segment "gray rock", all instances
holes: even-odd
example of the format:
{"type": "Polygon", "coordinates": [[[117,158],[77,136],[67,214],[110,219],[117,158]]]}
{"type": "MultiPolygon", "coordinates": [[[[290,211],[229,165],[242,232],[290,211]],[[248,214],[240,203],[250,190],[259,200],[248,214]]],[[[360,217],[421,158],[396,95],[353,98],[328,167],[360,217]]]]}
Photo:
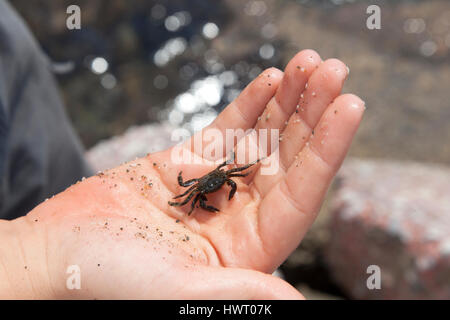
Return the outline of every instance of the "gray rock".
{"type": "Polygon", "coordinates": [[[339,173],[337,182],[337,189],[332,203],[331,222],[329,226],[330,236],[325,252],[325,258],[333,277],[351,297],[361,299],[450,299],[450,170],[443,166],[403,162],[352,160],[346,162],[339,173]],[[366,283],[371,274],[366,271],[370,265],[379,266],[381,271],[381,289],[369,290],[366,283]]]}
{"type": "Polygon", "coordinates": [[[123,135],[113,137],[110,139],[102,141],[87,151],[86,156],[89,162],[96,171],[100,171],[117,166],[123,163],[145,155],[151,153],[163,150],[175,144],[171,139],[171,133],[175,128],[166,123],[160,124],[157,123],[140,126],[130,127],[123,135]]]}

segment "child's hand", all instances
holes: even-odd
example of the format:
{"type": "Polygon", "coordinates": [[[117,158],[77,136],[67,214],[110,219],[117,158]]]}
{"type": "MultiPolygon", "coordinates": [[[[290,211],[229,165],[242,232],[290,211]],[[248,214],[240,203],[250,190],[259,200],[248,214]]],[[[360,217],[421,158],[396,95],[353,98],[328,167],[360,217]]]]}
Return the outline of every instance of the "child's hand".
{"type": "MultiPolygon", "coordinates": [[[[275,174],[263,175],[259,164],[252,167],[252,174],[244,178],[232,178],[237,184],[237,193],[228,201],[230,186],[226,184],[215,193],[206,194],[208,204],[220,209],[216,214],[197,207],[188,217],[192,199],[186,206],[176,207],[168,205],[174,196],[188,190],[178,185],[177,176],[181,170],[185,180],[198,178],[216,168],[220,161],[214,157],[201,165],[172,163],[174,148],[153,154],[115,168],[79,183],[40,205],[26,216],[15,223],[24,248],[24,262],[29,279],[36,279],[32,290],[20,289],[16,292],[20,297],[93,298],[195,299],[240,299],[303,298],[289,283],[270,275],[298,245],[316,217],[330,183],[344,158],[361,119],[365,104],[353,94],[339,95],[348,72],[347,68],[341,61],[333,59],[322,62],[316,51],[306,50],[297,54],[289,63],[284,73],[276,69],[268,69],[255,79],[218,117],[209,127],[196,135],[201,135],[214,128],[225,134],[225,129],[280,129],[281,137],[279,144],[279,169],[275,174]],[[72,264],[80,267],[81,290],[70,290],[66,288],[67,269],[72,264]]],[[[217,146],[225,158],[231,150],[217,146]]],[[[275,160],[276,154],[271,154],[268,160],[275,160]]],[[[243,146],[248,154],[251,147],[243,146]]]]}

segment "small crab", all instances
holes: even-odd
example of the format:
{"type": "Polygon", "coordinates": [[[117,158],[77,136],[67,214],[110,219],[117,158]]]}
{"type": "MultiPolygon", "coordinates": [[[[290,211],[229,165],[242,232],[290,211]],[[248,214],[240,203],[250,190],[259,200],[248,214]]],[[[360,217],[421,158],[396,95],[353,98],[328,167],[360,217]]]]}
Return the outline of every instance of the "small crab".
{"type": "MultiPolygon", "coordinates": [[[[207,199],[205,194],[211,193],[217,191],[226,183],[232,187],[227,200],[231,200],[237,189],[236,183],[229,178],[236,177],[244,177],[250,174],[250,172],[244,173],[236,173],[247,169],[260,161],[262,159],[259,159],[251,163],[241,167],[237,167],[226,171],[220,169],[231,162],[226,161],[219,165],[217,168],[200,178],[190,180],[183,182],[182,171],[179,172],[178,177],[178,184],[183,187],[191,186],[187,191],[173,198],[174,199],[180,198],[188,194],[189,194],[183,202],[173,202],[169,201],[168,204],[172,206],[182,206],[186,204],[195,196],[194,200],[192,201],[191,208],[188,214],[189,216],[194,209],[197,202],[199,201],[200,207],[208,211],[213,212],[220,211],[220,210],[212,206],[206,204],[207,199]]],[[[232,159],[234,159],[234,155],[233,153],[232,159]]]]}

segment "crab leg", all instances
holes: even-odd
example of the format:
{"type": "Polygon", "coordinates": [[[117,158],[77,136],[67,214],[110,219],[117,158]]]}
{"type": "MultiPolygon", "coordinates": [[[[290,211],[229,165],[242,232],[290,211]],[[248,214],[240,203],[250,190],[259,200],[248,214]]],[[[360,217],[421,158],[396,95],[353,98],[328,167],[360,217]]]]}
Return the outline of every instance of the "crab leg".
{"type": "Polygon", "coordinates": [[[249,175],[252,171],[249,171],[243,174],[229,174],[228,177],[245,177],[249,175]]]}
{"type": "Polygon", "coordinates": [[[229,159],[225,161],[216,168],[215,170],[218,170],[223,167],[229,164],[230,164],[232,163],[228,161],[236,159],[235,158],[235,154],[233,151],[231,159],[229,159]]]}
{"type": "Polygon", "coordinates": [[[169,201],[168,204],[172,206],[182,206],[189,202],[196,193],[198,193],[198,191],[197,190],[193,190],[185,200],[181,202],[173,202],[169,201]]]}
{"type": "Polygon", "coordinates": [[[193,179],[183,182],[182,173],[182,171],[180,171],[178,177],[178,182],[180,186],[187,187],[198,181],[200,179],[193,179]]]}
{"type": "Polygon", "coordinates": [[[206,197],[204,194],[199,194],[200,198],[200,207],[208,211],[213,212],[220,211],[220,210],[212,206],[206,205],[207,198],[206,197]]]}
{"type": "Polygon", "coordinates": [[[228,200],[232,200],[231,199],[234,195],[237,189],[237,185],[236,184],[233,180],[229,179],[227,179],[227,184],[231,186],[231,191],[230,191],[228,200]]]}
{"type": "Polygon", "coordinates": [[[176,199],[182,197],[186,195],[193,190],[196,186],[194,186],[196,185],[192,186],[186,191],[184,193],[174,197],[171,199],[176,199]]]}
{"type": "Polygon", "coordinates": [[[190,215],[194,209],[195,207],[195,205],[201,196],[201,193],[198,193],[194,199],[191,204],[191,208],[189,212],[188,211],[188,215],[190,215]]]}
{"type": "Polygon", "coordinates": [[[254,165],[260,161],[262,159],[259,159],[254,162],[246,165],[242,167],[239,167],[231,169],[227,171],[226,170],[227,175],[232,173],[242,171],[254,165]]]}

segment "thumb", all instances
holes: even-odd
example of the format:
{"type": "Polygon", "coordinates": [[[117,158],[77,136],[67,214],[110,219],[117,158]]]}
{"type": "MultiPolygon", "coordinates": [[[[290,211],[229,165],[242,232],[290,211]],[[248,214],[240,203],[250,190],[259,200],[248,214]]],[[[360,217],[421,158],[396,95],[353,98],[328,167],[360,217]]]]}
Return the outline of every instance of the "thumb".
{"type": "Polygon", "coordinates": [[[277,277],[262,272],[245,269],[235,268],[205,268],[204,272],[199,272],[198,277],[191,277],[192,282],[189,286],[191,290],[190,294],[190,298],[199,299],[211,299],[226,300],[230,299],[237,300],[273,300],[277,299],[288,300],[292,300],[305,299],[301,293],[285,281],[277,277]]]}

